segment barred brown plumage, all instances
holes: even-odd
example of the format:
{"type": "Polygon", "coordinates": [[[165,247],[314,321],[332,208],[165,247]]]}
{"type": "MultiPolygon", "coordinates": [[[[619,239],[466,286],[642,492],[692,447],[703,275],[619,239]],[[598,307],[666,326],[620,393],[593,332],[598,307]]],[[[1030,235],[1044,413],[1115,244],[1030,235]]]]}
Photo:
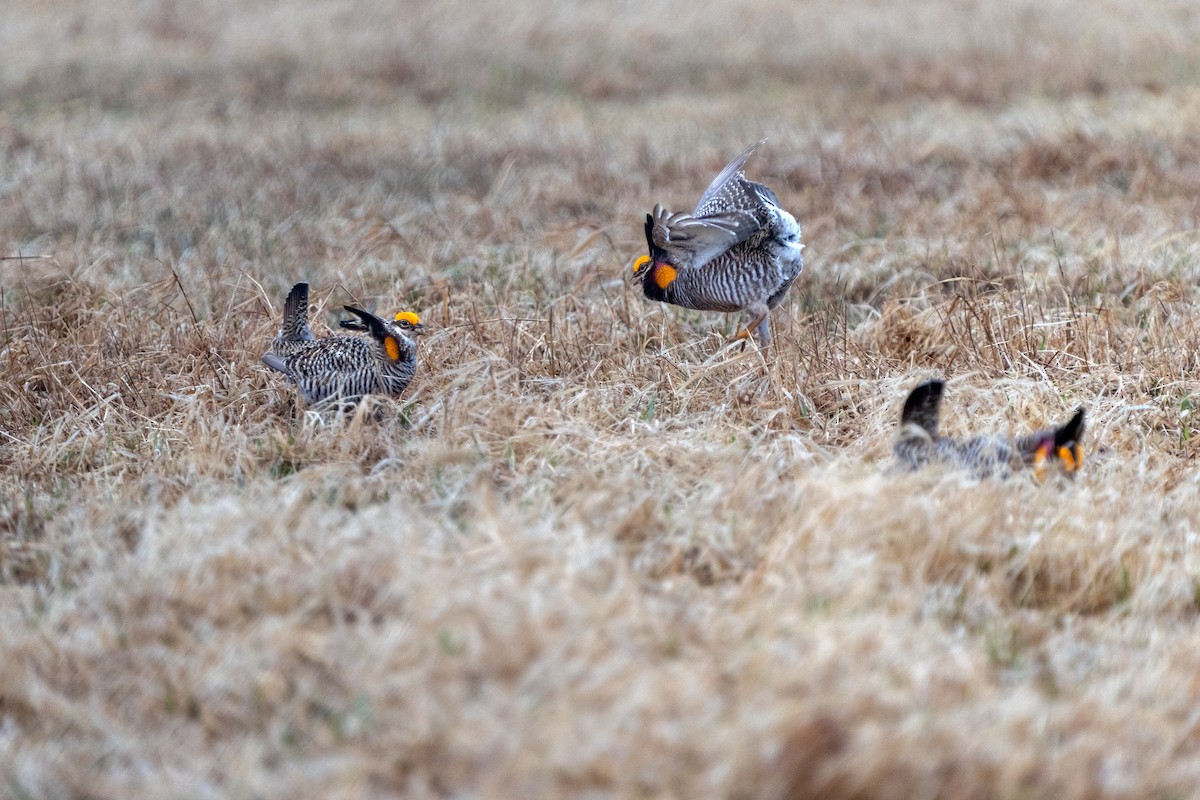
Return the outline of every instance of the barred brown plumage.
{"type": "Polygon", "coordinates": [[[793,215],[781,208],[775,194],[766,186],[745,179],[743,168],[748,158],[765,140],[753,144],[727,164],[707,188],[692,214],[667,212],[660,204],[645,219],[645,234],[650,253],[635,261],[634,278],[641,282],[646,298],[692,309],[744,313],[747,324],[734,338],[748,338],[752,333],[764,349],[771,341],[769,312],[779,304],[803,268],[801,229],[793,215]]]}
{"type": "Polygon", "coordinates": [[[914,470],[931,463],[939,463],[966,469],[981,478],[991,476],[1006,477],[1021,469],[1032,468],[1040,478],[1051,467],[1071,477],[1082,465],[1081,442],[1084,430],[1084,410],[1081,406],[1068,422],[1057,428],[1041,431],[1015,439],[992,436],[981,436],[960,440],[941,436],[938,432],[938,413],[945,382],[935,379],[924,382],[912,390],[902,412],[899,434],[894,446],[894,455],[903,466],[914,470]]]}
{"type": "Polygon", "coordinates": [[[391,323],[354,306],[344,306],[346,311],[355,315],[359,319],[339,321],[341,328],[368,333],[369,337],[338,335],[315,339],[307,323],[308,287],[307,283],[297,283],[289,293],[279,334],[273,339],[270,351],[262,356],[263,363],[286,376],[296,384],[307,405],[352,405],[371,392],[398,396],[410,383],[416,368],[416,344],[410,336],[423,332],[424,328],[414,312],[399,312],[391,323]]]}

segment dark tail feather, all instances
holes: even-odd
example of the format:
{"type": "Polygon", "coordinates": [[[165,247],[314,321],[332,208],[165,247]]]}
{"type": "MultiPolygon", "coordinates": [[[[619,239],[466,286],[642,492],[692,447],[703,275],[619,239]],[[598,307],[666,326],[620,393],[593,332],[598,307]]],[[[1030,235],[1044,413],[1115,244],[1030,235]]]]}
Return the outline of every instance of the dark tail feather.
{"type": "Polygon", "coordinates": [[[925,382],[914,388],[906,401],[902,412],[901,425],[915,424],[925,431],[932,437],[936,437],[937,433],[939,407],[945,382],[937,379],[933,379],[925,382]]]}
{"type": "Polygon", "coordinates": [[[1072,447],[1081,440],[1085,427],[1085,409],[1080,406],[1069,422],[1054,431],[1054,445],[1056,449],[1063,447],[1072,447]]]}
{"type": "Polygon", "coordinates": [[[299,282],[293,286],[285,302],[284,314],[282,327],[282,335],[284,339],[311,340],[313,336],[307,325],[308,303],[308,295],[309,285],[305,282],[299,282]]]}

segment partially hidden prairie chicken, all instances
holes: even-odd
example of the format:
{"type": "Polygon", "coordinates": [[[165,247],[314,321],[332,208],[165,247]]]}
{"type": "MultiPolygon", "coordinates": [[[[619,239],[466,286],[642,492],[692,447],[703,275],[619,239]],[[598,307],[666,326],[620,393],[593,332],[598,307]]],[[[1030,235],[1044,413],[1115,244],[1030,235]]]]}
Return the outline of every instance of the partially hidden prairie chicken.
{"type": "Polygon", "coordinates": [[[939,463],[968,470],[978,477],[1007,477],[1023,469],[1032,469],[1040,479],[1050,470],[1072,476],[1082,465],[1081,441],[1084,431],[1084,410],[1081,406],[1069,421],[1060,427],[1041,431],[1015,439],[995,436],[981,436],[965,439],[957,439],[941,436],[938,431],[938,415],[944,384],[941,380],[929,380],[913,389],[906,401],[902,412],[900,431],[894,446],[895,456],[902,465],[914,470],[931,463],[939,463]]]}
{"type": "Polygon", "coordinates": [[[296,283],[287,297],[280,331],[272,341],[270,351],[262,356],[263,363],[286,376],[296,384],[304,401],[311,406],[353,404],[366,394],[377,393],[398,396],[411,382],[416,366],[416,345],[411,337],[422,333],[424,328],[415,312],[400,312],[389,322],[354,306],[344,306],[345,310],[359,318],[339,321],[341,328],[367,333],[368,337],[338,335],[315,339],[308,325],[308,283],[296,283]]]}
{"type": "Polygon", "coordinates": [[[693,213],[669,213],[659,204],[646,216],[645,234],[650,253],[637,259],[632,269],[647,298],[693,309],[731,313],[743,312],[746,325],[734,338],[747,339],[752,333],[764,349],[771,341],[769,314],[780,302],[803,269],[801,229],[794,216],[781,207],[775,195],[767,186],[747,180],[743,171],[746,161],[765,139],[748,147],[723,169],[706,189],[693,213]]]}

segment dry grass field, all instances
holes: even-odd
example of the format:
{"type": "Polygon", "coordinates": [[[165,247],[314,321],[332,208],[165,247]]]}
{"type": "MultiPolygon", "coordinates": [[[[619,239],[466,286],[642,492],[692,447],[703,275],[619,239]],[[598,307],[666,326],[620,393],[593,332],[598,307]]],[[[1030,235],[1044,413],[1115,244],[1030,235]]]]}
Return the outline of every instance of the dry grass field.
{"type": "Polygon", "coordinates": [[[105,6],[50,0],[4,8],[0,40],[0,798],[702,797],[727,798],[1176,798],[1200,796],[1200,385],[1194,348],[1200,329],[1200,11],[1184,0],[813,2],[590,3],[115,0],[105,6]],[[777,314],[771,353],[726,344],[735,318],[646,303],[626,273],[645,248],[640,221],[655,202],[686,209],[730,156],[768,136],[748,166],[805,225],[806,270],[777,314]],[[306,414],[290,387],[258,362],[294,281],[312,283],[318,335],[332,329],[343,303],[418,310],[429,325],[417,378],[402,400],[370,402],[355,416],[306,414]],[[944,431],[1028,431],[1087,407],[1086,465],[1076,481],[981,481],[940,469],[898,475],[889,452],[906,390],[934,374],[947,377],[944,431]]]}

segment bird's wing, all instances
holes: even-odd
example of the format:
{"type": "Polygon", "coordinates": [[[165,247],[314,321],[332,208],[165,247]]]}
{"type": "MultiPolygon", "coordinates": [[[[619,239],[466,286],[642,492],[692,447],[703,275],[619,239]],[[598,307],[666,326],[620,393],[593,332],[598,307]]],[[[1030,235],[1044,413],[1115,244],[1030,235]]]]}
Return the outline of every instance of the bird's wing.
{"type": "Polygon", "coordinates": [[[298,376],[308,376],[321,375],[331,379],[339,374],[348,373],[374,363],[375,355],[375,345],[370,339],[357,336],[330,336],[318,340],[317,344],[297,354],[289,359],[290,367],[289,373],[298,376]]]}
{"type": "Polygon", "coordinates": [[[269,352],[262,356],[261,361],[270,368],[286,375],[290,375],[290,371],[287,367],[284,361],[274,354],[269,352]]]}
{"type": "Polygon", "coordinates": [[[780,207],[779,201],[773,190],[763,184],[752,181],[744,180],[742,183],[746,190],[754,195],[759,203],[766,206],[771,206],[780,207]]]}
{"type": "Polygon", "coordinates": [[[724,210],[744,207],[739,198],[746,193],[743,188],[744,178],[743,170],[747,159],[767,140],[763,139],[749,146],[726,165],[710,184],[701,197],[693,215],[697,217],[705,217],[724,210]]]}
{"type": "Polygon", "coordinates": [[[678,267],[685,268],[699,268],[761,229],[761,223],[749,211],[728,211],[702,218],[684,213],[672,213],[657,205],[652,215],[653,221],[650,233],[653,245],[671,254],[678,267]]]}

